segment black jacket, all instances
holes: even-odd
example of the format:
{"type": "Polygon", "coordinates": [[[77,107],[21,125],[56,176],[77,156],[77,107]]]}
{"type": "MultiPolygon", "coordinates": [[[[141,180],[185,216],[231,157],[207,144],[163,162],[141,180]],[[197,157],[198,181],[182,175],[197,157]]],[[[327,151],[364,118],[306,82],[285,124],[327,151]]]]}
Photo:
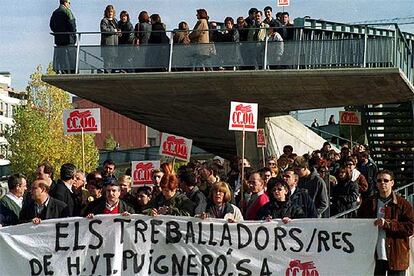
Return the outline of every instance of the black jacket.
{"type": "MultiPolygon", "coordinates": [[[[59,8],[54,11],[51,17],[50,22],[50,28],[54,33],[59,32],[76,32],[76,22],[71,10],[60,4],[59,8]]],[[[72,45],[76,43],[76,34],[55,34],[55,45],[60,46],[72,45]]]]}
{"type": "Polygon", "coordinates": [[[195,205],[194,214],[197,215],[202,213],[206,211],[207,204],[207,200],[206,197],[202,191],[200,191],[198,187],[194,187],[193,191],[189,192],[191,193],[186,193],[186,195],[195,205]]]}
{"type": "Polygon", "coordinates": [[[11,199],[6,195],[0,200],[0,224],[3,226],[14,225],[18,224],[19,220],[19,214],[21,210],[21,208],[11,199]]]}
{"type": "Polygon", "coordinates": [[[368,185],[368,187],[367,191],[361,193],[362,198],[367,198],[374,195],[374,193],[376,185],[376,177],[378,169],[377,168],[376,164],[370,161],[369,160],[367,164],[359,164],[358,169],[364,176],[367,181],[368,185]]]}
{"type": "Polygon", "coordinates": [[[129,21],[125,22],[122,22],[121,20],[119,21],[118,22],[118,27],[121,31],[122,33],[120,37],[118,39],[118,44],[132,44],[134,39],[134,28],[130,22],[129,21]]]}
{"type": "Polygon", "coordinates": [[[77,206],[76,201],[76,195],[69,190],[66,186],[63,181],[59,179],[53,189],[49,192],[50,196],[61,201],[62,201],[67,204],[69,212],[68,216],[72,217],[75,216],[79,216],[80,214],[80,210],[81,206],[77,206]]]}
{"type": "Polygon", "coordinates": [[[342,180],[338,179],[338,184],[333,187],[331,195],[332,200],[331,211],[331,215],[335,215],[342,212],[350,209],[356,207],[357,201],[359,194],[359,188],[357,183],[350,180],[342,180]]]}
{"type": "Polygon", "coordinates": [[[299,218],[303,218],[305,217],[305,213],[300,206],[299,206],[292,202],[288,199],[287,201],[283,202],[279,202],[275,200],[272,200],[267,203],[259,209],[258,216],[256,216],[260,219],[265,219],[266,217],[271,216],[273,220],[274,219],[286,217],[288,217],[292,219],[299,218]]]}
{"type": "Polygon", "coordinates": [[[239,42],[240,40],[239,31],[235,28],[234,27],[231,31],[227,32],[224,33],[220,35],[220,42],[239,42]]]}
{"type": "Polygon", "coordinates": [[[33,218],[38,217],[43,220],[47,219],[60,218],[68,217],[68,206],[63,202],[52,197],[49,197],[49,201],[48,204],[44,210],[40,215],[36,215],[35,206],[35,202],[36,201],[32,200],[26,204],[24,204],[20,213],[19,219],[21,223],[28,222],[32,220],[33,218]]]}
{"type": "Polygon", "coordinates": [[[157,22],[152,25],[152,29],[150,37],[148,43],[153,44],[161,44],[165,43],[168,44],[169,42],[169,38],[167,37],[165,29],[163,24],[159,22],[157,22]]]}
{"type": "Polygon", "coordinates": [[[306,219],[307,218],[317,218],[318,214],[315,205],[313,201],[308,194],[306,190],[302,189],[296,188],[293,194],[290,195],[290,201],[301,207],[305,214],[306,219]]]}

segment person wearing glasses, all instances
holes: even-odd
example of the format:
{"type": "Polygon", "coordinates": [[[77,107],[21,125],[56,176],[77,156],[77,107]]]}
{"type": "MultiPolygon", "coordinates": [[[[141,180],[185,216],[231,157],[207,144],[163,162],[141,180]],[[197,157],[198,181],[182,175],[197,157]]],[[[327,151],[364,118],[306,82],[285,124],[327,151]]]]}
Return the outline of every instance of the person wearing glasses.
{"type": "Polygon", "coordinates": [[[272,177],[277,177],[279,173],[278,160],[275,155],[272,155],[268,157],[266,161],[266,167],[270,169],[272,174],[271,178],[272,177]]]}
{"type": "Polygon", "coordinates": [[[405,275],[405,271],[409,265],[409,237],[413,235],[414,223],[414,213],[413,208],[409,202],[397,194],[393,191],[394,181],[394,175],[392,171],[386,170],[378,171],[376,178],[378,194],[362,201],[361,207],[358,210],[358,218],[375,218],[374,224],[378,229],[378,239],[375,254],[376,261],[374,275],[401,275],[405,275]]]}
{"type": "Polygon", "coordinates": [[[76,21],[74,16],[70,8],[70,0],[60,0],[60,4],[58,8],[54,11],[50,19],[50,23],[49,25],[51,30],[54,34],[54,37],[56,48],[54,60],[54,67],[55,71],[62,73],[75,73],[75,55],[76,57],[75,47],[67,47],[70,46],[74,46],[76,42],[76,21]],[[56,34],[61,33],[63,34],[56,34]]]}
{"type": "Polygon", "coordinates": [[[268,186],[269,202],[260,208],[258,214],[258,218],[260,219],[269,221],[273,219],[282,219],[283,223],[287,223],[293,219],[300,218],[305,218],[305,213],[301,207],[295,203],[290,200],[289,191],[290,191],[288,183],[285,180],[273,178],[269,181],[268,186]]]}

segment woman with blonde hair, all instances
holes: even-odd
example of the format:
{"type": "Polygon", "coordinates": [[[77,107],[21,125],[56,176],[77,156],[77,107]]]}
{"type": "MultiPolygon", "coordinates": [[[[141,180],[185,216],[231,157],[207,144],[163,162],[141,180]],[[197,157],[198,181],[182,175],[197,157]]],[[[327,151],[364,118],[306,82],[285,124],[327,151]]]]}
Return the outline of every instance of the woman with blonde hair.
{"type": "Polygon", "coordinates": [[[243,217],[241,212],[239,208],[235,205],[230,203],[232,198],[232,194],[227,183],[223,182],[219,182],[214,184],[210,191],[210,196],[211,204],[207,207],[207,211],[200,216],[203,219],[211,217],[212,218],[217,218],[224,219],[230,222],[238,222],[243,221],[243,217]]]}
{"type": "Polygon", "coordinates": [[[100,25],[101,37],[101,49],[102,56],[104,60],[104,68],[106,72],[109,69],[115,69],[115,61],[118,56],[118,48],[113,46],[118,45],[118,39],[122,32],[118,28],[118,22],[115,16],[115,10],[112,5],[108,5],[104,12],[104,17],[101,21],[100,25]]]}

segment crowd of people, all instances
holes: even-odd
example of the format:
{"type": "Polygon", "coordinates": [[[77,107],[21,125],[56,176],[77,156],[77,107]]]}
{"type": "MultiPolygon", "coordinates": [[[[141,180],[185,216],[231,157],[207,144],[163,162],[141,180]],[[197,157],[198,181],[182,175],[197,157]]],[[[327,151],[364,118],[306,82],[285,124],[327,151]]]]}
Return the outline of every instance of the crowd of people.
{"type": "MultiPolygon", "coordinates": [[[[197,22],[191,31],[188,23],[182,20],[174,31],[172,39],[174,44],[198,44],[197,50],[198,54],[194,58],[200,66],[208,65],[206,61],[209,57],[218,53],[213,43],[222,42],[261,42],[267,39],[272,42],[278,42],[273,55],[276,62],[280,60],[284,52],[284,41],[292,40],[294,36],[294,30],[288,12],[277,12],[274,18],[272,6],[266,6],[262,11],[256,8],[249,9],[247,17],[239,16],[235,18],[229,16],[224,18],[224,25],[222,30],[220,22],[210,21],[208,13],[205,9],[197,9],[197,22]]],[[[139,12],[135,26],[131,21],[129,13],[124,10],[120,12],[118,20],[116,16],[116,11],[113,5],[108,5],[105,9],[103,18],[100,23],[101,39],[101,53],[104,60],[104,68],[119,68],[120,64],[128,64],[134,58],[129,51],[118,51],[121,47],[131,45],[140,46],[154,44],[167,44],[171,41],[167,34],[167,28],[159,14],[150,14],[146,11],[139,12]]],[[[76,41],[76,22],[73,14],[70,9],[70,0],[60,0],[60,6],[52,15],[50,22],[50,28],[55,34],[55,45],[60,46],[74,45],[76,41]],[[62,32],[66,34],[57,34],[62,32]]],[[[235,56],[243,59],[250,65],[256,64],[258,67],[262,62],[264,53],[257,53],[258,56],[250,57],[252,50],[260,45],[255,45],[239,53],[234,52],[235,56]]],[[[145,48],[140,53],[147,67],[154,67],[150,57],[154,54],[147,53],[145,48]]],[[[164,51],[157,51],[157,60],[163,60],[164,51]]],[[[62,52],[59,60],[67,62],[66,54],[62,52]]],[[[118,72],[116,69],[109,72],[118,72]]]]}
{"type": "Polygon", "coordinates": [[[8,179],[9,192],[0,200],[0,225],[7,226],[27,222],[38,224],[46,219],[79,216],[91,218],[98,214],[119,214],[126,216],[136,213],[151,216],[171,215],[176,216],[193,216],[201,219],[216,218],[224,219],[229,222],[241,222],[245,220],[270,221],[274,219],[280,219],[285,223],[298,218],[321,218],[336,214],[349,210],[360,204],[357,215],[353,211],[347,215],[351,217],[376,218],[375,223],[380,229],[380,253],[383,260],[400,264],[398,268],[405,269],[402,263],[393,259],[390,252],[384,249],[385,244],[396,238],[395,246],[405,246],[409,236],[413,234],[414,216],[412,206],[405,200],[393,192],[394,176],[391,171],[377,171],[377,167],[370,157],[368,148],[364,145],[358,145],[352,148],[344,145],[339,153],[332,149],[330,143],[326,141],[321,149],[302,156],[296,155],[292,146],[286,144],[280,157],[268,156],[263,168],[254,168],[248,160],[237,157],[228,162],[217,156],[213,160],[202,161],[192,161],[178,168],[175,173],[172,163],[163,163],[160,168],[152,171],[152,184],[132,188],[131,169],[127,169],[124,174],[116,178],[116,164],[111,160],[105,160],[102,171],[97,170],[86,174],[69,163],[61,165],[59,180],[54,180],[54,169],[48,162],[37,165],[36,178],[31,184],[28,193],[26,177],[20,174],[13,174],[8,179]]]}

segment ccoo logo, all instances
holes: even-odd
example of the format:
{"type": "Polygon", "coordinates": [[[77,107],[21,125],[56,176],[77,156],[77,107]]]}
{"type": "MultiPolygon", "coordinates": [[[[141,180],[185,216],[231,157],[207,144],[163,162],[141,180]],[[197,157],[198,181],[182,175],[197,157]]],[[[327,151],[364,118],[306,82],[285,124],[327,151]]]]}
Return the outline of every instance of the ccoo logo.
{"type": "Polygon", "coordinates": [[[289,263],[289,267],[286,269],[285,276],[319,276],[319,273],[316,268],[313,261],[306,262],[302,263],[301,262],[300,260],[293,260],[289,263]]]}

